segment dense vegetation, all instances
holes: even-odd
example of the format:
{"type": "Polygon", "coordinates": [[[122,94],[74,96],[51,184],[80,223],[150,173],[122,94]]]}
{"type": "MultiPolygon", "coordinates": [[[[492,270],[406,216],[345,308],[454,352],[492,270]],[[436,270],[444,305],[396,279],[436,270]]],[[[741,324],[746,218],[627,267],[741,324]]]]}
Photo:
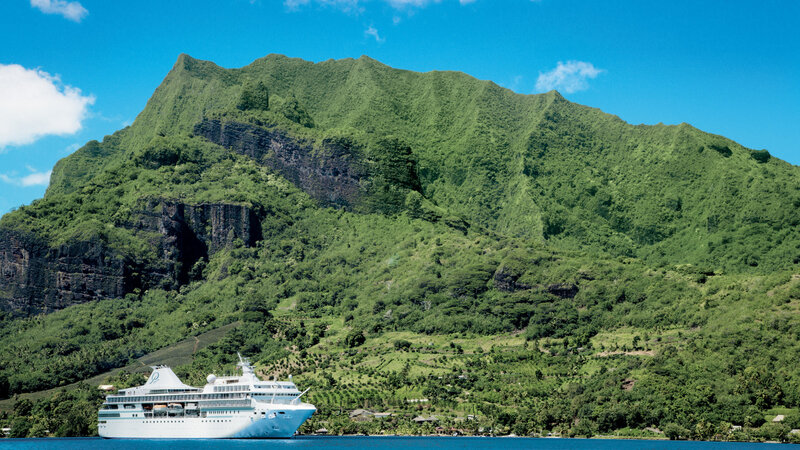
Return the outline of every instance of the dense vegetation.
{"type": "MultiPolygon", "coordinates": [[[[222,202],[249,206],[261,212],[261,240],[250,248],[239,241],[192,266],[186,284],[175,281],[44,315],[0,317],[0,397],[63,386],[123,365],[144,354],[225,324],[241,323],[216,344],[196,353],[193,363],[176,369],[189,381],[201,384],[206,372],[232,371],[235,351],[251,356],[265,375],[294,376],[320,410],[302,430],[325,427],[334,432],[431,432],[436,425],[469,433],[665,435],[672,438],[787,440],[789,428],[800,428],[800,375],[793,360],[800,347],[800,279],[794,275],[800,262],[800,186],[797,167],[688,126],[632,126],[599,111],[568,102],[555,92],[525,97],[456,72],[413,73],[391,69],[365,57],[317,64],[272,55],[241,69],[228,70],[183,55],[132,126],[86,146],[57,164],[46,196],[3,217],[0,227],[27,232],[52,244],[99,239],[138,267],[162,267],[157,235],[129,225],[151,199],[177,200],[190,204],[222,202]],[[326,207],[258,161],[194,136],[194,125],[209,117],[279,130],[323,153],[331,140],[348,142],[349,159],[370,174],[358,203],[344,208],[326,207]],[[362,407],[393,412],[391,419],[354,423],[346,413],[362,407]],[[420,425],[410,420],[416,415],[437,415],[438,423],[420,425]],[[779,412],[788,418],[782,423],[764,423],[779,412]]],[[[23,397],[0,420],[17,436],[93,434],[98,394],[86,385],[33,404],[23,397]],[[71,408],[72,423],[50,422],[49,411],[71,408]]],[[[111,381],[120,386],[140,383],[141,374],[121,374],[111,381]]]]}

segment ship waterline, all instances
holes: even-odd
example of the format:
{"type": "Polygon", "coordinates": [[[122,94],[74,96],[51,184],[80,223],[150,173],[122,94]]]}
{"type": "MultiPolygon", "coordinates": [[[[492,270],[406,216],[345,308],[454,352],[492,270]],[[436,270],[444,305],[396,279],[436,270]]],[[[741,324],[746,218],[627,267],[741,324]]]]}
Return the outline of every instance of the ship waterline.
{"type": "Polygon", "coordinates": [[[304,392],[300,392],[292,381],[263,381],[258,378],[247,360],[240,357],[241,376],[221,377],[210,375],[204,388],[197,388],[183,384],[170,368],[165,366],[155,366],[147,382],[142,386],[121,390],[116,394],[108,395],[98,414],[98,435],[106,438],[289,438],[317,410],[313,405],[300,401],[304,392]]]}

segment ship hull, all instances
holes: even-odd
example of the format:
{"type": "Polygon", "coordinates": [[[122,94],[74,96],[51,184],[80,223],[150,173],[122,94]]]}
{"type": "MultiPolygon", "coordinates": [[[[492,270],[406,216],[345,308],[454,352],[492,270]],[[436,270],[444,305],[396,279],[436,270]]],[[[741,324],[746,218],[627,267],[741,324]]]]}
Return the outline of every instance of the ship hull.
{"type": "Polygon", "coordinates": [[[197,439],[246,439],[291,438],[296,431],[316,410],[312,407],[294,409],[284,408],[280,410],[268,411],[263,414],[254,414],[250,411],[222,411],[204,418],[196,417],[172,417],[150,418],[132,417],[104,418],[98,428],[99,435],[104,438],[197,439]]]}

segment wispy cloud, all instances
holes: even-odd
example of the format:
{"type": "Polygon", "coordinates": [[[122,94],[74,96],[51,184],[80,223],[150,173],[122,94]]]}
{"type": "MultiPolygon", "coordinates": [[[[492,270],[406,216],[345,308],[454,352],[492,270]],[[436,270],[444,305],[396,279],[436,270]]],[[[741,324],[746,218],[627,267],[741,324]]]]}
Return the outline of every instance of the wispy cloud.
{"type": "Polygon", "coordinates": [[[49,14],[57,14],[75,22],[79,22],[88,14],[88,10],[82,6],[79,2],[75,1],[55,0],[30,0],[31,6],[38,9],[44,13],[49,14]]]}
{"type": "Polygon", "coordinates": [[[75,143],[68,145],[64,150],[65,153],[70,154],[76,151],[82,147],[83,146],[79,143],[75,143]]]}
{"type": "Polygon", "coordinates": [[[29,166],[28,169],[31,173],[24,176],[16,176],[14,173],[10,174],[0,174],[0,181],[5,183],[23,187],[40,186],[47,186],[49,183],[52,170],[45,172],[39,172],[35,169],[29,166]]]}
{"type": "Polygon", "coordinates": [[[511,81],[506,83],[502,83],[501,85],[513,91],[518,92],[521,86],[522,82],[524,78],[522,75],[517,75],[513,77],[511,81]]]}
{"type": "Polygon", "coordinates": [[[373,26],[369,26],[364,32],[364,35],[368,37],[373,37],[378,43],[382,43],[386,40],[380,36],[377,29],[373,26]]]}
{"type": "MultiPolygon", "coordinates": [[[[298,10],[304,6],[314,3],[325,6],[334,7],[342,10],[346,12],[360,12],[364,10],[364,5],[370,0],[284,0],[283,4],[288,10],[293,11],[298,10]]],[[[396,10],[408,10],[416,8],[422,8],[434,3],[440,3],[445,0],[379,0],[388,4],[396,10]]],[[[458,0],[459,4],[464,5],[473,3],[477,0],[458,0]]]]}
{"type": "Polygon", "coordinates": [[[309,3],[309,0],[285,0],[284,2],[284,6],[288,9],[292,11],[299,9],[300,7],[305,5],[309,3]]]}
{"type": "Polygon", "coordinates": [[[59,78],[37,69],[27,69],[19,65],[0,65],[0,129],[0,150],[10,145],[27,145],[46,135],[65,135],[74,134],[82,128],[82,123],[88,114],[88,106],[94,103],[94,96],[84,96],[79,89],[61,84],[59,78]]]}
{"type": "Polygon", "coordinates": [[[353,12],[360,13],[363,9],[360,5],[360,0],[288,0],[284,0],[283,5],[290,11],[296,11],[311,3],[315,3],[324,6],[336,8],[348,13],[353,12]]]}
{"type": "Polygon", "coordinates": [[[386,0],[391,6],[397,9],[401,9],[411,7],[423,7],[429,4],[434,3],[438,3],[442,0],[386,0]]]}
{"type": "Polygon", "coordinates": [[[606,70],[596,68],[592,63],[580,61],[567,61],[566,63],[558,62],[557,66],[552,70],[544,73],[540,73],[536,83],[536,89],[540,92],[545,92],[554,89],[568,93],[572,93],[588,89],[589,85],[587,80],[595,78],[606,70]]]}

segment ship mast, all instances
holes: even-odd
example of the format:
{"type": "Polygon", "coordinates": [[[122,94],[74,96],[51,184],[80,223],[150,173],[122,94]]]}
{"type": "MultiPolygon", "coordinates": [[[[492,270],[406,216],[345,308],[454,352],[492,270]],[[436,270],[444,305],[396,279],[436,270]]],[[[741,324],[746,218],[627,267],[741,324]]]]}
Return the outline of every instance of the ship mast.
{"type": "Polygon", "coordinates": [[[243,376],[250,375],[254,377],[255,373],[248,358],[243,358],[239,352],[237,352],[239,359],[239,363],[237,363],[237,367],[241,368],[243,376]]]}

